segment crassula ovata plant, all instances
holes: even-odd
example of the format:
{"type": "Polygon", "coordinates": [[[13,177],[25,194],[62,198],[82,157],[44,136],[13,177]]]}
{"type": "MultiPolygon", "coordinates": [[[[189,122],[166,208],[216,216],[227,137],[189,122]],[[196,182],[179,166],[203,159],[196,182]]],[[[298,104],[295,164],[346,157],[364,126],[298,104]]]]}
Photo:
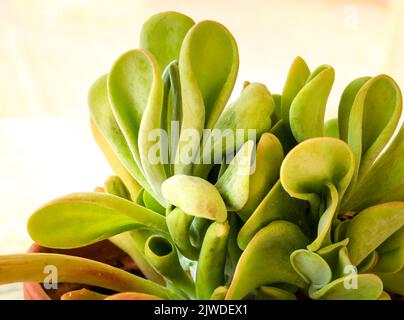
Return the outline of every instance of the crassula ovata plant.
{"type": "MultiPolygon", "coordinates": [[[[191,18],[177,12],[164,12],[151,17],[143,26],[140,37],[140,48],[128,51],[119,57],[107,74],[99,78],[90,89],[89,102],[92,133],[116,175],[107,179],[102,190],[70,194],[51,201],[34,212],[28,222],[28,233],[36,243],[49,248],[77,248],[108,239],[128,254],[141,270],[144,278],[93,260],[58,254],[21,254],[0,256],[0,284],[22,281],[42,282],[44,265],[57,266],[59,282],[75,282],[109,289],[117,292],[110,299],[293,299],[304,296],[314,299],[390,299],[395,295],[404,295],[404,126],[397,130],[402,110],[402,97],[398,85],[387,75],[359,78],[348,84],[341,97],[337,118],[324,122],[325,108],[334,80],[334,68],[325,64],[311,70],[302,58],[296,58],[289,71],[281,95],[271,94],[264,84],[246,82],[240,96],[228,104],[237,76],[239,61],[237,45],[230,32],[222,25],[213,21],[194,22],[191,18]]],[[[88,291],[69,294],[70,298],[106,299],[102,294],[88,291]]]]}

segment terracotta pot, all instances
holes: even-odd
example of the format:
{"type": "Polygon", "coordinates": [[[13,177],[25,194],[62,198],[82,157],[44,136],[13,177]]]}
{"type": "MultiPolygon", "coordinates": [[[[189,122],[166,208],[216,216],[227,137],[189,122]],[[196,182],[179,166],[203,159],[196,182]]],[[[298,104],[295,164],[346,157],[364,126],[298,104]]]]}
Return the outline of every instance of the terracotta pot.
{"type": "MultiPolygon", "coordinates": [[[[127,254],[107,240],[106,240],[87,246],[75,249],[52,249],[44,247],[34,243],[29,249],[27,253],[55,253],[81,257],[90,259],[108,264],[122,269],[138,275],[142,276],[140,271],[127,254]]],[[[85,288],[100,292],[101,293],[114,293],[105,289],[93,287],[87,285],[66,283],[59,283],[57,290],[47,290],[39,283],[28,282],[23,284],[23,292],[25,300],[58,300],[65,293],[69,291],[85,288]]]]}

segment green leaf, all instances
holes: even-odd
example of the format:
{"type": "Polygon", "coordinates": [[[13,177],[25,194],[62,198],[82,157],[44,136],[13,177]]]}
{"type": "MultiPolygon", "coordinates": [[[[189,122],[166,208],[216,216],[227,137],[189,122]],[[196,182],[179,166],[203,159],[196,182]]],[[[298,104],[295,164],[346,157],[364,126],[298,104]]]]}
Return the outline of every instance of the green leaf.
{"type": "Polygon", "coordinates": [[[35,253],[33,254],[20,254],[0,256],[0,284],[4,284],[16,282],[43,282],[45,267],[51,265],[56,267],[58,271],[58,281],[61,282],[86,284],[121,292],[130,291],[141,292],[157,296],[166,299],[181,299],[181,297],[170,290],[163,287],[153,282],[120,269],[92,260],[71,256],[56,254],[35,253]]]}
{"type": "Polygon", "coordinates": [[[162,215],[165,215],[165,208],[149,193],[145,190],[144,189],[143,196],[143,202],[146,208],[148,208],[162,215]]]}
{"type": "Polygon", "coordinates": [[[211,184],[207,181],[198,177],[182,175],[176,175],[169,178],[162,184],[162,192],[167,201],[175,206],[181,208],[186,213],[193,216],[221,222],[225,221],[227,218],[227,213],[225,204],[218,190],[211,184]]]}
{"type": "Polygon", "coordinates": [[[289,115],[290,127],[295,139],[299,142],[315,137],[322,137],[324,134],[324,117],[326,105],[334,80],[334,69],[330,66],[320,66],[320,73],[316,69],[312,74],[313,76],[296,95],[290,107],[289,115]]]}
{"type": "Polygon", "coordinates": [[[194,21],[189,17],[183,14],[176,12],[170,11],[156,14],[150,17],[143,25],[140,35],[140,47],[145,49],[152,53],[158,62],[163,71],[167,65],[174,60],[178,60],[181,47],[184,38],[190,28],[194,25],[194,21]]]}
{"type": "Polygon", "coordinates": [[[160,191],[160,186],[165,177],[164,167],[159,159],[150,159],[149,150],[157,144],[149,135],[152,129],[160,129],[160,117],[162,109],[163,87],[160,68],[152,55],[145,50],[138,49],[129,51],[124,54],[116,61],[111,70],[108,77],[108,93],[115,117],[138,166],[143,168],[144,174],[151,186],[154,194],[156,198],[160,203],[166,205],[160,191]]]}
{"type": "Polygon", "coordinates": [[[164,233],[168,232],[164,217],[152,211],[127,200],[111,195],[94,192],[84,192],[71,194],[54,200],[46,204],[33,213],[28,222],[28,232],[33,240],[43,246],[54,248],[72,248],[79,247],[100,241],[108,238],[114,235],[137,228],[147,228],[164,233]]]}
{"type": "Polygon", "coordinates": [[[404,295],[404,266],[399,272],[393,273],[382,273],[376,274],[382,279],[385,290],[391,293],[399,294],[400,295],[404,295]]]}
{"type": "Polygon", "coordinates": [[[203,21],[193,26],[186,35],[180,53],[179,63],[182,99],[183,103],[181,133],[177,153],[175,169],[176,174],[182,173],[186,174],[191,172],[191,166],[183,161],[183,153],[187,151],[189,147],[198,147],[201,140],[189,142],[188,129],[194,129],[199,136],[204,128],[212,128],[220,115],[230,96],[236,80],[239,62],[237,45],[230,32],[222,25],[213,21],[203,21]]]}
{"type": "MultiPolygon", "coordinates": [[[[144,254],[144,244],[146,240],[150,235],[150,231],[139,229],[125,232],[110,237],[109,240],[122,250],[128,254],[139,268],[146,278],[160,284],[164,284],[163,278],[158,274],[155,271],[146,260],[144,254]]],[[[131,201],[128,191],[120,178],[116,176],[111,176],[105,181],[104,186],[105,192],[131,201]]]]}
{"type": "Polygon", "coordinates": [[[275,287],[265,286],[261,286],[258,290],[258,294],[257,298],[260,300],[297,300],[295,295],[292,293],[282,289],[275,287]]]}
{"type": "Polygon", "coordinates": [[[340,138],[346,142],[348,142],[348,132],[349,120],[352,107],[356,96],[358,92],[361,88],[371,77],[362,77],[352,81],[345,89],[342,94],[339,105],[338,110],[338,120],[339,134],[340,138]]]}
{"type": "Polygon", "coordinates": [[[224,273],[228,241],[230,228],[228,222],[220,223],[214,222],[208,228],[203,241],[198,261],[198,265],[196,275],[196,294],[198,299],[209,299],[217,287],[225,284],[224,273]]]}
{"type": "Polygon", "coordinates": [[[354,192],[351,193],[349,198],[345,198],[341,205],[341,211],[359,211],[371,206],[386,202],[397,201],[404,201],[404,161],[397,161],[404,153],[404,124],[392,142],[376,161],[369,172],[356,186],[354,192]]]}
{"type": "Polygon", "coordinates": [[[133,197],[138,189],[136,186],[138,182],[144,188],[151,189],[143,174],[142,170],[135,161],[127,142],[112,112],[107,90],[107,75],[104,75],[95,82],[89,90],[88,101],[91,119],[91,127],[96,141],[100,147],[115,173],[123,179],[128,187],[131,188],[131,193],[133,197]],[[133,182],[134,178],[137,182],[133,182]]]}
{"type": "Polygon", "coordinates": [[[282,146],[278,139],[273,135],[269,133],[264,133],[261,137],[257,145],[255,165],[255,171],[251,174],[249,184],[248,200],[242,209],[238,213],[245,222],[251,215],[261,202],[264,197],[278,180],[280,167],[283,159],[283,151],[282,146]]]}
{"type": "Polygon", "coordinates": [[[227,206],[229,211],[240,211],[248,200],[251,171],[251,163],[255,145],[254,141],[248,141],[242,146],[221,177],[220,177],[215,185],[227,206]]]}
{"type": "MultiPolygon", "coordinates": [[[[286,191],[292,196],[310,202],[313,219],[315,221],[320,218],[322,214],[320,206],[321,198],[323,191],[326,191],[326,198],[331,196],[331,206],[328,210],[329,216],[334,216],[332,211],[336,209],[337,205],[336,201],[342,198],[351,180],[354,169],[354,158],[352,152],[346,143],[340,140],[333,138],[324,137],[310,139],[301,143],[292,150],[285,158],[281,167],[281,171],[280,175],[282,184],[286,191]]],[[[327,224],[329,228],[329,221],[327,218],[327,224]]]]}
{"type": "Polygon", "coordinates": [[[282,119],[281,100],[281,95],[279,94],[272,94],[275,106],[275,109],[271,116],[271,123],[274,124],[275,124],[282,119]]]}
{"type": "Polygon", "coordinates": [[[104,183],[104,189],[106,193],[114,195],[127,200],[132,200],[130,194],[128,190],[121,179],[117,176],[110,176],[104,183]]]}
{"type": "Polygon", "coordinates": [[[325,187],[327,188],[325,192],[326,193],[324,203],[325,201],[325,211],[321,213],[318,223],[317,230],[317,236],[311,244],[307,248],[312,251],[316,251],[323,247],[331,244],[331,231],[332,225],[336,218],[339,201],[338,193],[335,187],[332,183],[326,182],[325,187]]]}
{"type": "Polygon", "coordinates": [[[337,267],[339,258],[339,254],[340,250],[342,247],[346,247],[349,241],[349,239],[344,239],[344,240],[334,243],[331,244],[327,246],[323,247],[316,252],[319,255],[325,260],[332,270],[335,270],[337,267]]]}
{"type": "Polygon", "coordinates": [[[392,235],[381,245],[375,251],[377,258],[375,262],[375,267],[371,269],[373,273],[392,273],[400,271],[404,265],[404,228],[402,227],[392,235]]]}
{"type": "Polygon", "coordinates": [[[279,140],[281,143],[283,148],[284,154],[287,154],[297,143],[291,131],[289,126],[283,121],[285,120],[280,120],[271,128],[270,133],[274,134],[279,140]]]}
{"type": "Polygon", "coordinates": [[[225,286],[218,286],[213,292],[210,298],[210,300],[224,300],[227,293],[228,288],[225,286]]]}
{"type": "Polygon", "coordinates": [[[202,146],[201,164],[194,165],[193,174],[201,177],[206,178],[212,166],[228,154],[234,155],[236,150],[240,148],[246,141],[253,139],[259,139],[262,134],[270,129],[271,125],[271,115],[274,110],[274,101],[270,93],[265,85],[258,83],[251,83],[242,92],[239,98],[225,109],[215,125],[209,136],[205,137],[202,146]],[[255,130],[254,136],[251,136],[252,130],[255,130]],[[218,160],[217,156],[221,157],[218,160]]]}
{"type": "Polygon", "coordinates": [[[305,202],[291,197],[289,195],[282,187],[281,183],[278,181],[265,197],[251,216],[242,227],[238,235],[238,244],[240,248],[245,249],[247,245],[257,232],[273,221],[278,220],[285,220],[297,224],[304,232],[308,233],[308,226],[305,206],[305,202]]]}
{"type": "Polygon", "coordinates": [[[269,285],[277,283],[285,283],[294,285],[300,288],[306,287],[306,283],[301,278],[294,270],[291,265],[289,258],[291,253],[296,250],[305,247],[308,243],[308,239],[295,224],[285,221],[275,221],[259,231],[249,243],[240,258],[227,294],[225,299],[241,299],[253,290],[263,285],[269,285]]]}
{"type": "Polygon", "coordinates": [[[355,172],[353,182],[354,183],[366,175],[376,159],[391,138],[399,121],[402,109],[402,99],[400,89],[393,79],[385,75],[380,75],[367,81],[358,91],[352,104],[349,117],[347,141],[354,153],[356,161],[355,172]]]}
{"type": "Polygon", "coordinates": [[[190,275],[183,270],[180,264],[178,255],[176,250],[169,240],[160,235],[150,236],[145,244],[145,254],[149,262],[155,269],[158,272],[175,285],[175,287],[183,291],[191,298],[195,296],[195,288],[194,283],[190,275]]]}
{"type": "Polygon", "coordinates": [[[350,239],[348,246],[349,255],[354,265],[358,265],[360,263],[370,254],[392,235],[397,231],[404,227],[404,203],[398,202],[391,202],[378,205],[368,208],[364,210],[354,217],[347,227],[346,237],[350,239]]]}
{"type": "Polygon", "coordinates": [[[310,298],[314,299],[335,300],[376,300],[383,293],[383,283],[380,278],[373,274],[359,274],[361,275],[354,274],[333,281],[319,290],[309,292],[310,298]],[[346,285],[348,284],[352,284],[352,288],[346,285]],[[356,289],[353,284],[356,282],[356,289]]]}
{"type": "Polygon", "coordinates": [[[302,89],[306,82],[310,74],[310,71],[306,63],[300,56],[296,57],[291,66],[284,86],[282,94],[281,107],[281,113],[283,121],[288,128],[289,126],[289,120],[290,108],[292,103],[298,92],[302,89]]]}
{"type": "Polygon", "coordinates": [[[165,281],[161,275],[155,271],[146,258],[144,252],[144,245],[148,237],[152,234],[149,230],[141,229],[135,229],[135,230],[124,232],[113,236],[109,238],[110,241],[130,256],[144,276],[145,278],[162,285],[165,285],[165,281]]]}
{"type": "Polygon", "coordinates": [[[335,118],[327,121],[326,121],[324,129],[325,133],[325,136],[328,137],[339,138],[339,131],[338,124],[338,120],[339,119],[335,118]]]}
{"type": "Polygon", "coordinates": [[[191,227],[194,220],[194,216],[187,214],[180,208],[176,208],[167,214],[167,226],[173,241],[183,256],[191,260],[197,260],[199,255],[200,248],[193,245],[191,241],[191,227]]]}
{"type": "Polygon", "coordinates": [[[304,249],[300,249],[295,251],[291,254],[290,259],[292,265],[295,271],[313,288],[317,289],[321,288],[327,284],[332,280],[332,272],[329,265],[327,263],[321,256],[315,253],[304,249]]]}

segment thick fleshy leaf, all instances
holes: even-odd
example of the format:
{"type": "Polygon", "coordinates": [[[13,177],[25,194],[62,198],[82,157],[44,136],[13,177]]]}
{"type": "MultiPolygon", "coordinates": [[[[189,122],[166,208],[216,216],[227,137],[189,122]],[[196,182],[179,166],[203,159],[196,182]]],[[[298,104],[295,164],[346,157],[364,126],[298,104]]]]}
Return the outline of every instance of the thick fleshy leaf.
{"type": "Polygon", "coordinates": [[[383,283],[380,278],[373,274],[362,274],[358,275],[354,274],[333,281],[319,290],[314,289],[309,294],[311,299],[340,300],[376,300],[383,293],[383,283]],[[356,288],[352,284],[357,283],[356,288]],[[353,286],[352,289],[349,285],[353,286]]]}
{"type": "Polygon", "coordinates": [[[375,267],[371,269],[373,273],[392,273],[400,271],[404,265],[404,227],[402,227],[391,236],[380,246],[375,251],[377,258],[375,262],[375,267]]]}
{"type": "Polygon", "coordinates": [[[381,203],[393,201],[404,201],[404,161],[397,161],[404,153],[404,126],[403,124],[398,133],[392,142],[376,161],[369,172],[356,186],[355,191],[351,193],[349,199],[345,198],[341,205],[341,212],[353,210],[354,211],[359,211],[371,206],[381,203]]]}
{"type": "Polygon", "coordinates": [[[275,287],[266,286],[262,286],[258,289],[257,298],[259,300],[297,300],[296,296],[292,293],[288,291],[275,287]]]}
{"type": "Polygon", "coordinates": [[[357,265],[365,259],[370,254],[375,250],[387,239],[404,226],[404,203],[398,202],[392,202],[371,207],[364,210],[354,217],[347,227],[346,237],[350,239],[347,247],[353,264],[357,265]]]}
{"type": "Polygon", "coordinates": [[[138,139],[141,120],[148,103],[149,97],[152,90],[155,73],[153,63],[151,63],[151,55],[144,50],[137,49],[129,51],[120,56],[113,66],[107,78],[107,91],[113,114],[123,134],[134,159],[139,167],[142,168],[140,158],[138,146],[138,139]]]}
{"type": "Polygon", "coordinates": [[[210,298],[210,300],[224,300],[227,293],[228,288],[225,286],[218,286],[213,292],[210,298]]]}
{"type": "Polygon", "coordinates": [[[325,210],[321,214],[318,221],[317,232],[317,236],[311,244],[307,247],[309,250],[316,251],[323,247],[331,244],[331,229],[334,221],[336,220],[337,210],[339,202],[339,198],[338,193],[335,187],[332,183],[326,182],[325,185],[326,189],[325,189],[322,204],[325,210]]]}
{"type": "Polygon", "coordinates": [[[289,195],[283,188],[279,180],[265,197],[251,216],[242,227],[238,235],[238,244],[240,248],[245,249],[247,245],[257,232],[273,221],[278,220],[284,220],[292,222],[296,224],[306,233],[308,233],[308,226],[305,202],[291,197],[289,195]]]}
{"type": "Polygon", "coordinates": [[[300,56],[296,57],[291,66],[283,89],[281,103],[281,112],[282,118],[284,123],[289,127],[289,114],[291,105],[298,92],[302,89],[310,75],[310,70],[306,63],[300,56]]]}
{"type": "Polygon", "coordinates": [[[169,240],[159,235],[154,235],[149,238],[145,244],[145,254],[148,260],[155,269],[158,272],[162,275],[169,281],[175,284],[176,287],[184,292],[191,297],[194,297],[195,293],[195,288],[194,283],[190,275],[185,272],[180,264],[178,255],[176,250],[169,240]]]}
{"type": "Polygon", "coordinates": [[[109,296],[107,296],[85,288],[77,290],[71,291],[70,291],[64,294],[60,297],[60,300],[103,300],[109,296]]]}
{"type": "Polygon", "coordinates": [[[132,200],[130,194],[128,190],[121,179],[117,176],[109,176],[104,183],[104,189],[106,193],[114,195],[127,200],[132,200]]]}
{"type": "Polygon", "coordinates": [[[257,145],[256,151],[255,170],[250,177],[248,197],[248,201],[238,213],[243,220],[246,221],[254,211],[268,192],[279,179],[279,172],[283,157],[283,151],[282,146],[278,139],[273,135],[269,133],[264,133],[261,137],[257,145]]]}
{"type": "Polygon", "coordinates": [[[155,199],[163,206],[167,206],[165,200],[161,193],[161,184],[167,178],[164,165],[166,160],[162,154],[163,146],[168,143],[159,135],[160,131],[164,91],[162,77],[160,69],[152,56],[145,53],[144,55],[148,60],[150,70],[147,72],[136,70],[136,72],[145,73],[152,73],[152,85],[149,93],[148,100],[141,119],[138,137],[138,144],[141,163],[146,177],[154,192],[155,199]]]}
{"type": "Polygon", "coordinates": [[[282,119],[281,100],[281,95],[279,94],[272,94],[273,99],[274,101],[275,107],[274,111],[271,116],[271,123],[274,124],[275,124],[282,119]]]}
{"type": "Polygon", "coordinates": [[[353,183],[365,176],[376,159],[391,138],[399,121],[402,109],[402,98],[400,90],[398,86],[393,79],[385,75],[380,75],[367,81],[358,91],[351,107],[349,118],[347,141],[354,153],[356,161],[356,165],[353,183]]]}
{"type": "Polygon", "coordinates": [[[252,169],[251,165],[253,160],[254,150],[255,145],[254,141],[247,141],[240,149],[223,174],[218,180],[215,186],[218,190],[227,206],[229,211],[240,211],[248,200],[251,173],[252,169]]]}
{"type": "Polygon", "coordinates": [[[404,266],[399,272],[393,273],[379,273],[378,276],[382,279],[385,290],[391,293],[399,294],[400,295],[404,295],[404,266]]]}
{"type": "MultiPolygon", "coordinates": [[[[160,284],[164,284],[164,280],[150,265],[147,261],[144,255],[144,244],[146,240],[150,235],[149,231],[142,229],[135,230],[124,232],[110,237],[109,240],[122,250],[128,254],[136,264],[146,278],[160,284]]],[[[104,186],[105,192],[128,200],[132,200],[125,186],[120,178],[116,176],[111,176],[105,181],[104,186]]]]}
{"type": "Polygon", "coordinates": [[[324,137],[326,138],[315,138],[301,143],[290,152],[286,157],[281,167],[281,181],[283,186],[288,193],[297,198],[310,201],[314,193],[316,199],[322,192],[326,182],[331,182],[336,188],[340,197],[344,194],[352,176],[354,161],[353,155],[347,144],[338,139],[324,137]]]}
{"type": "Polygon", "coordinates": [[[160,214],[164,215],[165,213],[165,208],[149,193],[145,190],[144,189],[142,196],[143,196],[143,200],[144,206],[160,214]]]}
{"type": "Polygon", "coordinates": [[[141,167],[150,184],[157,199],[160,203],[165,205],[164,199],[161,194],[160,186],[165,177],[164,167],[161,160],[161,153],[157,159],[150,159],[150,149],[154,146],[158,146],[162,141],[153,141],[159,137],[148,136],[153,134],[152,130],[160,128],[163,94],[163,83],[160,68],[152,55],[145,50],[138,49],[129,51],[122,55],[114,64],[108,76],[108,93],[112,107],[113,113],[126,140],[134,158],[138,166],[141,167]]]}
{"type": "Polygon", "coordinates": [[[295,139],[299,142],[315,137],[320,137],[324,135],[324,118],[326,105],[334,80],[334,69],[330,66],[321,66],[319,73],[316,69],[312,74],[313,76],[296,95],[290,107],[289,115],[290,127],[295,139]]]}
{"type": "Polygon", "coordinates": [[[277,283],[285,283],[294,285],[298,287],[303,288],[307,286],[305,282],[292,268],[289,257],[292,252],[296,250],[304,247],[308,244],[308,240],[299,227],[292,223],[285,221],[275,221],[259,231],[249,243],[240,258],[227,294],[225,299],[241,299],[253,290],[263,285],[269,285],[277,283]]]}
{"type": "Polygon", "coordinates": [[[335,118],[327,121],[326,121],[324,129],[325,132],[324,133],[326,137],[339,138],[339,131],[338,124],[338,120],[339,119],[335,118]]]}
{"type": "Polygon", "coordinates": [[[225,204],[218,190],[211,184],[207,181],[198,177],[183,175],[176,175],[166,180],[162,185],[162,191],[164,196],[170,204],[180,208],[186,213],[194,216],[222,222],[226,220],[227,216],[227,212],[225,204]]]}
{"type": "Polygon", "coordinates": [[[338,223],[338,220],[334,229],[333,240],[335,242],[339,242],[344,240],[345,238],[346,240],[346,232],[349,222],[350,224],[351,219],[347,219],[338,223]]]}
{"type": "Polygon", "coordinates": [[[148,238],[152,233],[151,231],[143,229],[135,229],[135,230],[124,232],[113,236],[107,239],[129,255],[138,267],[146,279],[148,279],[158,284],[165,285],[165,281],[161,275],[157,273],[147,260],[144,253],[144,247],[145,243],[148,238]]]}
{"type": "Polygon", "coordinates": [[[289,126],[283,121],[285,120],[280,120],[271,128],[270,133],[274,134],[279,140],[281,142],[285,156],[297,143],[291,131],[289,126]]]}
{"type": "Polygon", "coordinates": [[[184,38],[190,28],[194,25],[194,21],[189,17],[183,14],[176,12],[171,11],[167,12],[162,12],[152,16],[143,24],[140,36],[140,47],[145,49],[152,53],[158,62],[163,71],[167,65],[174,60],[178,60],[181,47],[184,38]]]}
{"type": "Polygon", "coordinates": [[[161,298],[156,296],[143,293],[135,292],[124,292],[120,293],[109,296],[103,300],[162,300],[161,298]]]}
{"type": "Polygon", "coordinates": [[[132,202],[115,196],[96,192],[84,192],[67,195],[54,200],[46,204],[33,213],[28,222],[28,230],[30,235],[33,240],[43,246],[55,248],[72,248],[86,245],[97,242],[123,232],[138,228],[149,228],[162,233],[168,232],[164,217],[159,214],[132,202]]]}
{"type": "MultiPolygon", "coordinates": [[[[377,251],[374,251],[366,257],[357,267],[358,273],[367,273],[371,271],[372,271],[373,274],[375,272],[373,270],[377,263],[379,258],[378,255],[377,251]]],[[[396,270],[397,271],[400,269],[396,270]]]]}
{"type": "Polygon", "coordinates": [[[333,194],[331,184],[334,186],[338,194],[339,199],[341,199],[349,184],[353,174],[354,168],[354,159],[353,154],[347,144],[338,139],[324,137],[326,138],[314,138],[301,143],[292,150],[285,158],[281,167],[281,171],[280,175],[282,184],[286,191],[292,196],[310,202],[312,212],[314,216],[319,208],[321,196],[326,186],[333,194]]]}
{"type": "Polygon", "coordinates": [[[229,234],[230,228],[228,222],[220,223],[214,222],[208,228],[204,238],[198,261],[198,265],[196,275],[196,295],[198,299],[209,299],[216,288],[225,284],[225,279],[224,275],[229,234]]]}
{"type": "Polygon", "coordinates": [[[135,161],[123,134],[116,121],[112,111],[108,96],[107,87],[107,75],[104,75],[95,82],[89,91],[88,102],[91,118],[91,128],[95,139],[115,173],[122,178],[127,186],[131,189],[131,193],[135,193],[137,183],[141,184],[143,188],[151,189],[143,174],[142,170],[135,161]]]}
{"type": "Polygon", "coordinates": [[[43,272],[45,267],[51,265],[56,267],[58,271],[58,281],[61,282],[86,284],[121,292],[130,291],[141,292],[157,296],[166,299],[181,299],[181,297],[172,291],[153,282],[137,276],[117,268],[92,260],[71,256],[56,254],[34,253],[36,254],[20,254],[0,256],[0,284],[19,282],[43,282],[45,278],[43,272]]]}
{"type": "Polygon", "coordinates": [[[199,255],[200,247],[195,247],[191,241],[191,227],[194,220],[194,216],[187,214],[180,208],[176,208],[169,212],[166,219],[168,228],[173,241],[182,255],[191,260],[197,260],[199,255]]]}
{"type": "Polygon", "coordinates": [[[333,243],[318,250],[316,253],[320,256],[325,260],[332,270],[335,270],[338,264],[339,256],[340,249],[347,246],[349,239],[345,239],[339,242],[333,243]]]}
{"type": "Polygon", "coordinates": [[[245,88],[238,99],[232,104],[225,109],[215,125],[209,136],[204,139],[202,148],[201,163],[194,166],[193,174],[205,178],[206,178],[213,165],[218,163],[224,157],[229,154],[234,155],[237,150],[248,140],[257,139],[265,132],[269,131],[271,124],[271,115],[275,108],[273,99],[266,86],[260,83],[252,83],[245,88]]]}
{"type": "Polygon", "coordinates": [[[354,80],[350,83],[348,85],[344,90],[341,97],[338,109],[338,122],[339,134],[340,138],[346,142],[348,142],[348,135],[349,119],[353,103],[358,92],[361,88],[371,77],[362,77],[354,80]]]}
{"type": "Polygon", "coordinates": [[[292,265],[294,269],[312,288],[317,289],[321,288],[327,284],[332,280],[332,272],[329,265],[327,263],[321,256],[315,253],[304,249],[300,249],[295,251],[291,254],[290,259],[292,265]]]}
{"type": "Polygon", "coordinates": [[[164,92],[163,107],[161,117],[161,129],[167,133],[167,144],[161,144],[163,154],[166,158],[165,165],[166,175],[171,177],[174,173],[175,160],[178,143],[179,132],[182,120],[182,106],[181,87],[179,75],[178,61],[174,61],[166,67],[163,74],[164,92]]]}
{"type": "Polygon", "coordinates": [[[175,169],[175,174],[183,173],[188,174],[192,167],[182,159],[191,147],[199,148],[200,138],[190,141],[188,129],[195,130],[196,134],[201,135],[203,128],[212,128],[216,122],[231,95],[237,77],[239,62],[237,45],[230,32],[222,25],[213,21],[203,21],[193,26],[186,35],[180,52],[179,65],[183,107],[182,115],[181,133],[177,153],[175,169]]]}

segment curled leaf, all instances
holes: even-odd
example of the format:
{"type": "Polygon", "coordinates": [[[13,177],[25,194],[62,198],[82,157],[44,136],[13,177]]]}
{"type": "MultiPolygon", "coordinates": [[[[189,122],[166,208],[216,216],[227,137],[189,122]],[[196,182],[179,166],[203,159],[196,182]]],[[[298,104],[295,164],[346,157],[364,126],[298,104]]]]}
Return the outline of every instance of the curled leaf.
{"type": "Polygon", "coordinates": [[[145,244],[145,254],[148,260],[155,269],[158,272],[177,287],[191,297],[193,297],[195,293],[195,287],[192,278],[185,272],[180,264],[176,249],[169,240],[159,235],[154,235],[149,237],[145,244]]]}
{"type": "Polygon", "coordinates": [[[301,288],[308,286],[292,268],[289,257],[291,253],[296,250],[302,248],[308,244],[308,240],[299,227],[292,223],[285,221],[275,221],[259,231],[248,244],[240,258],[235,271],[234,276],[225,299],[241,299],[253,290],[263,285],[269,285],[277,283],[285,283],[294,285],[301,288]]]}

